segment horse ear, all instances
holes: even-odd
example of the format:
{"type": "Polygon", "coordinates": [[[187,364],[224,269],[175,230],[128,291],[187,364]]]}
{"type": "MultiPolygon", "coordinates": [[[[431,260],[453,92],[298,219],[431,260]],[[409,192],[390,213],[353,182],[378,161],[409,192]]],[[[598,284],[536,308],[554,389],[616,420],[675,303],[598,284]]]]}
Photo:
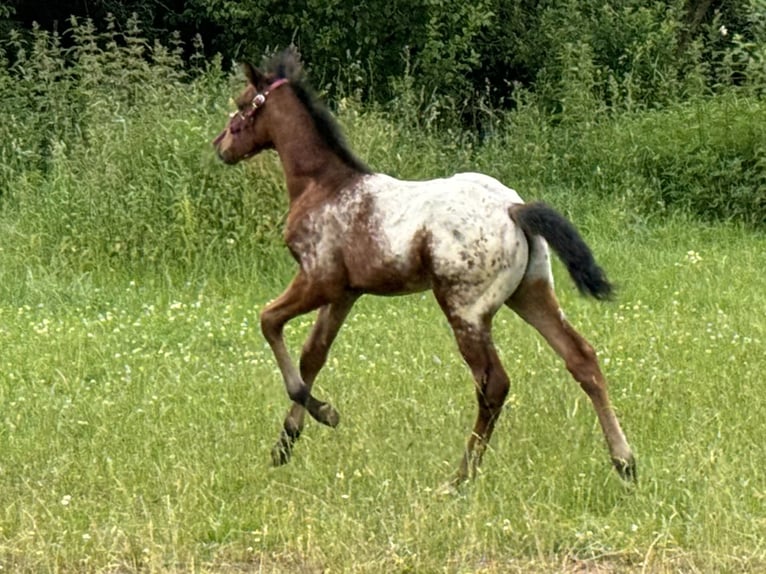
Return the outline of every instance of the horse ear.
{"type": "Polygon", "coordinates": [[[246,77],[250,83],[258,89],[261,89],[266,83],[265,75],[256,68],[248,62],[243,63],[243,69],[246,77]]]}

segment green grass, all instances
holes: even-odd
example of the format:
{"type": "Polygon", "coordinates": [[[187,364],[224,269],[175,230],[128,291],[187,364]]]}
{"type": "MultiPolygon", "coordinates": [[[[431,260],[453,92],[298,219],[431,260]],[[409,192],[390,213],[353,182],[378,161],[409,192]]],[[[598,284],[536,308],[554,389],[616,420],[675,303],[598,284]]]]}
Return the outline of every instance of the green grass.
{"type": "MultiPolygon", "coordinates": [[[[511,394],[480,476],[456,497],[441,497],[434,492],[455,468],[475,413],[471,384],[445,322],[429,294],[396,299],[363,298],[345,326],[316,388],[342,412],[342,424],[335,432],[310,422],[290,465],[272,470],[267,461],[288,404],[274,362],[257,328],[258,309],[289,279],[289,264],[282,258],[272,271],[247,271],[248,252],[234,252],[229,263],[187,276],[155,269],[84,274],[19,264],[7,250],[1,251],[0,326],[0,566],[8,572],[133,571],[473,572],[538,571],[755,571],[766,568],[766,481],[762,432],[764,354],[766,238],[732,227],[711,227],[680,220],[641,229],[629,227],[629,214],[591,204],[583,221],[595,252],[621,288],[618,301],[604,305],[579,298],[558,265],[559,295],[570,319],[599,350],[617,410],[639,458],[640,486],[627,489],[611,470],[595,417],[586,398],[542,340],[506,310],[495,320],[496,341],[512,379],[511,394]]],[[[296,352],[311,323],[308,317],[292,325],[287,336],[296,352]]]]}

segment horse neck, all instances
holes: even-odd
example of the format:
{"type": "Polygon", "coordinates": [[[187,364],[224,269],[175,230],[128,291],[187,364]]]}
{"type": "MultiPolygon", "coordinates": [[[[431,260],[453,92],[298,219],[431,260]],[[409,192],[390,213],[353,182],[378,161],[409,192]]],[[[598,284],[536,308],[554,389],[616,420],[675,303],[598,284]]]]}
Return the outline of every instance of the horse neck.
{"type": "Polygon", "coordinates": [[[279,108],[274,110],[272,140],[283,166],[290,202],[294,202],[309,190],[321,190],[325,193],[333,193],[357,175],[356,171],[345,163],[330,147],[323,139],[317,129],[309,113],[296,98],[284,98],[279,108]]]}

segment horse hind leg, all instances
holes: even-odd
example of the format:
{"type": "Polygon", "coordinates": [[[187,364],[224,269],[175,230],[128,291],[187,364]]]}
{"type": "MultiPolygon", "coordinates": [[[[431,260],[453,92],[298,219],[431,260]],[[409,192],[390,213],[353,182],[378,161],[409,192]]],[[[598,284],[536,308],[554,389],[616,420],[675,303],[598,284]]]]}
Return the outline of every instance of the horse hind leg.
{"type": "MultiPolygon", "coordinates": [[[[302,349],[299,366],[301,377],[305,385],[310,389],[318,373],[325,364],[330,348],[353,305],[357,298],[356,296],[350,297],[324,306],[319,309],[316,321],[309,336],[302,349]]],[[[283,423],[283,428],[277,441],[272,450],[272,461],[274,466],[286,464],[290,460],[293,448],[303,429],[306,410],[304,406],[293,402],[283,423]]]]}
{"type": "Polygon", "coordinates": [[[473,375],[478,406],[478,411],[473,430],[466,444],[465,451],[456,475],[452,481],[453,487],[476,475],[502,409],[509,389],[509,380],[491,340],[489,329],[478,329],[460,320],[451,320],[453,328],[461,354],[468,365],[473,375]]]}
{"type": "Polygon", "coordinates": [[[467,294],[463,293],[459,297],[447,290],[436,287],[434,291],[436,298],[450,323],[461,355],[471,371],[474,381],[478,406],[478,411],[473,430],[467,441],[463,457],[457,472],[453,479],[444,486],[444,492],[449,492],[476,474],[483,456],[503,407],[509,388],[509,380],[497,354],[491,338],[491,317],[496,308],[501,302],[487,300],[477,301],[472,310],[470,319],[461,311],[462,307],[456,303],[455,299],[465,299],[467,294]]]}
{"type": "Polygon", "coordinates": [[[567,368],[591,400],[604,434],[614,467],[623,479],[636,480],[636,466],[634,457],[609,400],[605,379],[599,367],[595,352],[591,346],[565,319],[549,282],[545,280],[525,280],[506,304],[531,325],[537,329],[559,356],[563,358],[567,368]]]}

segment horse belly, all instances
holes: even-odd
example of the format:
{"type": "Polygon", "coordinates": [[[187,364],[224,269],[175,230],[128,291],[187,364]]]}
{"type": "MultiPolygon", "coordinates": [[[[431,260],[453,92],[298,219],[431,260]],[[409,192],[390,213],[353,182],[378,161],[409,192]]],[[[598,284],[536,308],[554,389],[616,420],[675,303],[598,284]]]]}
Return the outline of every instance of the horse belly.
{"type": "Polygon", "coordinates": [[[422,246],[418,238],[414,238],[408,249],[396,252],[391,249],[389,244],[376,241],[372,236],[348,246],[344,255],[345,266],[347,270],[349,287],[354,290],[377,295],[395,295],[418,292],[428,289],[431,284],[429,275],[422,258],[422,246]]]}

